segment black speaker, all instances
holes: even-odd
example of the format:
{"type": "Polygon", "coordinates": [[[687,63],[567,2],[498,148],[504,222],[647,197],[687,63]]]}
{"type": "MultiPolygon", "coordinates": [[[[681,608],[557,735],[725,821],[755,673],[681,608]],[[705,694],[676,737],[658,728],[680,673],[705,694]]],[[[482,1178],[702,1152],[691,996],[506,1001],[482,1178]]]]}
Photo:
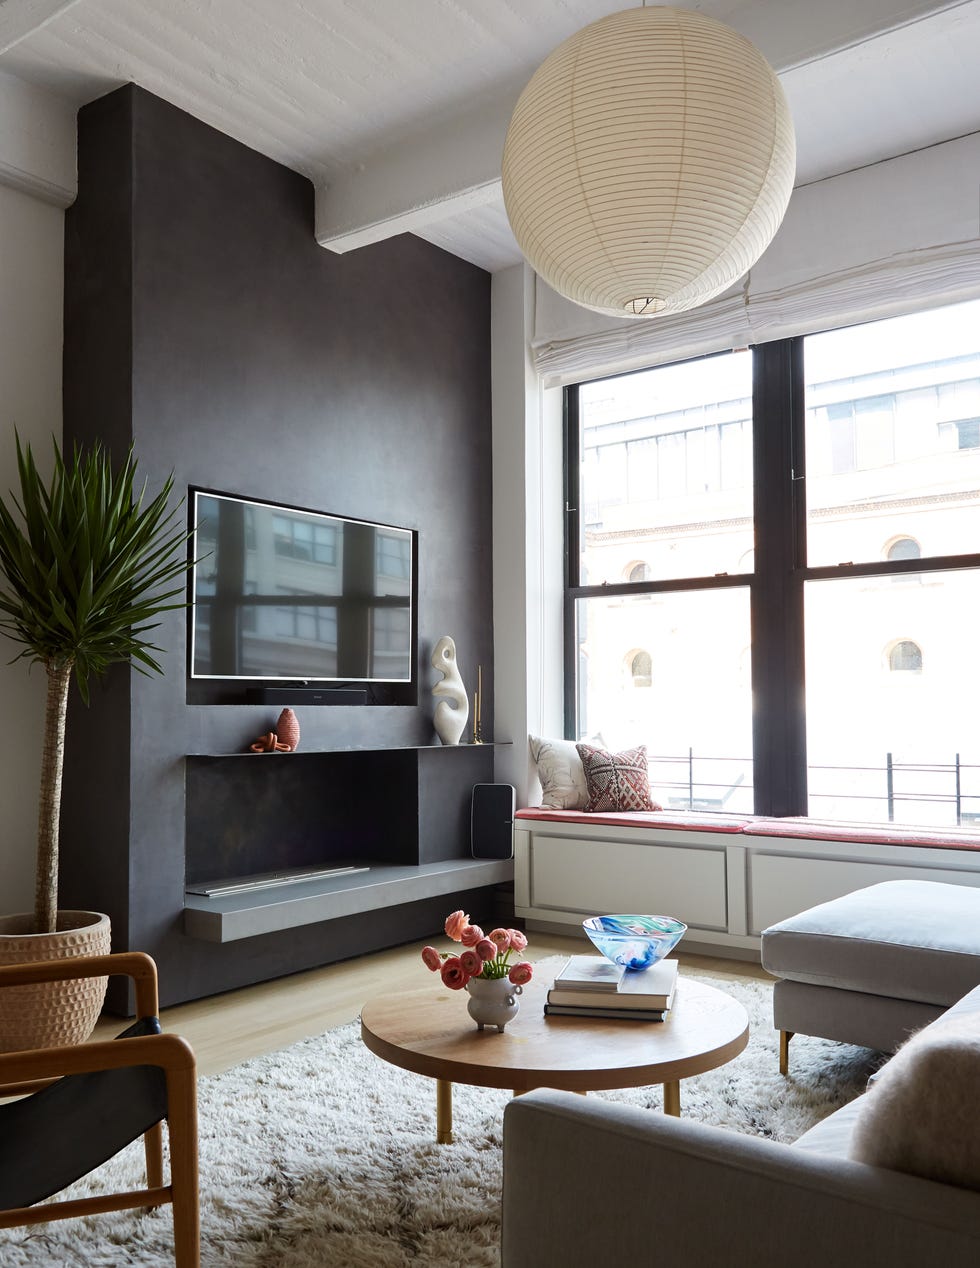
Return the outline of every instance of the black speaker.
{"type": "Polygon", "coordinates": [[[474,859],[510,859],[513,853],[512,834],[516,795],[514,787],[508,784],[477,784],[473,786],[471,809],[471,849],[474,859]]]}

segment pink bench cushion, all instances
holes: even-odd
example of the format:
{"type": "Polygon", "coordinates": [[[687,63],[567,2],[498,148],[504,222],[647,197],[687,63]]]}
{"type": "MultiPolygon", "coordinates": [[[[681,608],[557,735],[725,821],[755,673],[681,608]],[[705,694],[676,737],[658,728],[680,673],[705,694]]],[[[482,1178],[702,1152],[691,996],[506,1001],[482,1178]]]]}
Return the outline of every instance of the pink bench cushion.
{"type": "Polygon", "coordinates": [[[980,837],[974,832],[951,828],[912,827],[845,822],[823,821],[806,818],[766,818],[760,817],[743,828],[746,833],[760,836],[892,845],[905,845],[930,848],[955,848],[980,851],[980,837]]]}
{"type": "Polygon", "coordinates": [[[691,812],[682,815],[664,811],[598,812],[586,812],[578,810],[558,810],[541,807],[517,810],[516,819],[534,820],[592,825],[599,824],[611,826],[634,827],[649,827],[685,831],[710,831],[728,833],[740,833],[751,821],[745,816],[728,816],[720,814],[691,812]]]}
{"type": "Polygon", "coordinates": [[[708,812],[649,811],[589,813],[578,810],[559,810],[542,807],[518,809],[516,819],[521,820],[627,827],[651,827],[676,831],[699,831],[811,840],[972,850],[980,851],[980,836],[975,832],[952,828],[940,829],[827,821],[798,817],[775,818],[727,815],[708,812]]]}

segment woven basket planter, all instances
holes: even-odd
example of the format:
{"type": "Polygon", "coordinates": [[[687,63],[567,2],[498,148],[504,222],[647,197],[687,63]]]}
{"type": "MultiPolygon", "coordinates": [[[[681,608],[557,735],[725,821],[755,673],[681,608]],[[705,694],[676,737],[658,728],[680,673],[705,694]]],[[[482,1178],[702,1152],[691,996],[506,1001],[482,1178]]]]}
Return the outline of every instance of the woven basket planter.
{"type": "MultiPolygon", "coordinates": [[[[98,1019],[105,997],[107,977],[69,981],[60,981],[0,988],[0,1052],[82,1043],[89,1038],[98,1019]]],[[[29,933],[34,917],[26,913],[0,918],[0,966],[6,966],[106,954],[110,951],[110,918],[100,913],[77,911],[58,911],[58,932],[42,934],[29,933]]]]}

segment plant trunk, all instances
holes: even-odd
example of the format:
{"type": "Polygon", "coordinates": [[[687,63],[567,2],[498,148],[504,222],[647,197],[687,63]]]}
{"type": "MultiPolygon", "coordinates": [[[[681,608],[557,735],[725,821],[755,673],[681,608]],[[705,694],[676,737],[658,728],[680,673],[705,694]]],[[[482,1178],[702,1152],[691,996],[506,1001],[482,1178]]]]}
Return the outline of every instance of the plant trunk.
{"type": "Polygon", "coordinates": [[[68,691],[73,664],[69,662],[46,662],[47,688],[39,802],[35,900],[35,933],[52,933],[56,931],[58,895],[59,843],[60,813],[68,691]]]}

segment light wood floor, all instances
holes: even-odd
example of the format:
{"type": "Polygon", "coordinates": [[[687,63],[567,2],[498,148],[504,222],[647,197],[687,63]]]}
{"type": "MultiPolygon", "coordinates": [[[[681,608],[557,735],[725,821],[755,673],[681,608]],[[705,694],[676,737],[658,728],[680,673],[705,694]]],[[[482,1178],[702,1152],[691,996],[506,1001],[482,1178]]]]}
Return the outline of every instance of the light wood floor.
{"type": "MultiPolygon", "coordinates": [[[[164,1010],[161,1020],[166,1031],[184,1036],[196,1050],[200,1074],[218,1073],[253,1056],[272,1051],[354,1020],[369,996],[397,989],[425,985],[428,975],[419,954],[424,942],[417,942],[164,1010]]],[[[532,962],[552,955],[588,953],[594,948],[584,939],[531,931],[527,957],[532,962]]],[[[735,978],[769,978],[757,963],[690,954],[676,953],[683,966],[707,969],[735,978]]],[[[116,1017],[102,1019],[92,1039],[106,1039],[119,1033],[127,1023],[116,1017]]],[[[435,938],[428,940],[441,947],[446,940],[435,938]]]]}

